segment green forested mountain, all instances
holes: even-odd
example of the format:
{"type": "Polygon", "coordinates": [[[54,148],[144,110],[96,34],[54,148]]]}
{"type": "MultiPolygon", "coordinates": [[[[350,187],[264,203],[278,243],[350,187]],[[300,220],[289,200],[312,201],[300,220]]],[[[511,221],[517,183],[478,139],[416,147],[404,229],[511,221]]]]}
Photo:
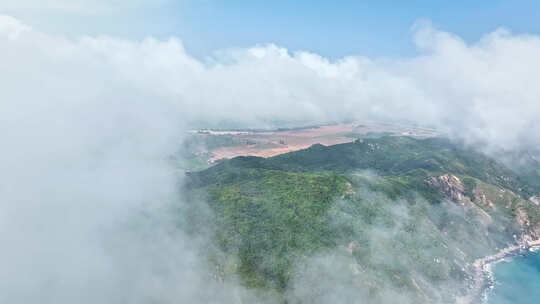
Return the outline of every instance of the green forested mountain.
{"type": "Polygon", "coordinates": [[[210,232],[217,247],[208,246],[208,258],[216,267],[216,275],[223,280],[237,277],[244,285],[277,301],[293,303],[309,300],[314,303],[348,295],[351,290],[374,303],[388,303],[388,298],[401,299],[398,303],[452,303],[470,293],[475,281],[474,260],[514,243],[540,237],[540,209],[535,203],[535,197],[540,191],[537,180],[513,170],[490,158],[442,139],[416,139],[405,137],[383,137],[332,146],[315,145],[307,149],[270,158],[240,157],[222,162],[208,169],[188,174],[185,185],[193,210],[187,210],[189,230],[196,231],[213,227],[210,232]],[[198,204],[208,204],[211,212],[200,214],[198,204]]]}

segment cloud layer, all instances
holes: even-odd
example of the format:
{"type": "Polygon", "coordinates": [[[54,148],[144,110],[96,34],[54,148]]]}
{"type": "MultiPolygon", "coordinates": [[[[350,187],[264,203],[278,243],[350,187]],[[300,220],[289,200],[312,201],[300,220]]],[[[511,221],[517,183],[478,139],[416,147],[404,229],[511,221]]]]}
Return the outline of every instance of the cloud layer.
{"type": "Polygon", "coordinates": [[[483,142],[497,146],[514,147],[537,144],[540,139],[534,137],[540,130],[537,116],[540,112],[540,89],[536,84],[540,62],[540,37],[532,35],[514,35],[502,29],[488,34],[475,44],[468,44],[452,34],[435,30],[428,24],[417,26],[415,38],[420,54],[412,58],[388,60],[362,57],[348,57],[333,61],[309,52],[290,53],[286,49],[272,44],[217,52],[215,56],[204,61],[198,60],[186,53],[179,39],[131,41],[108,37],[83,37],[73,40],[48,35],[29,28],[11,17],[3,16],[0,23],[3,47],[2,58],[8,91],[3,93],[5,100],[32,100],[36,104],[50,104],[59,99],[127,100],[131,103],[164,104],[182,113],[182,120],[215,122],[221,120],[231,120],[259,125],[262,120],[328,120],[374,118],[402,120],[433,125],[472,142],[483,142]],[[36,89],[28,91],[20,87],[37,81],[36,89]],[[53,98],[39,100],[31,95],[38,92],[53,98]],[[70,95],[60,94],[58,88],[70,95]]]}
{"type": "Polygon", "coordinates": [[[175,151],[186,129],[194,124],[233,121],[248,126],[265,126],[272,120],[327,121],[346,119],[392,119],[436,126],[457,138],[493,147],[522,148],[540,145],[540,85],[540,37],[532,35],[515,35],[503,30],[490,33],[474,44],[467,44],[458,37],[423,24],[417,29],[416,40],[420,53],[418,57],[395,60],[349,57],[333,61],[309,52],[292,53],[273,44],[217,52],[212,58],[200,61],[186,53],[179,39],[130,41],[109,37],[81,37],[74,39],[50,35],[31,28],[8,16],[0,16],[0,130],[2,141],[0,156],[0,236],[4,244],[0,256],[0,291],[0,302],[19,303],[42,302],[113,303],[152,300],[168,303],[174,299],[195,300],[206,286],[203,279],[197,281],[200,260],[196,258],[196,243],[175,230],[164,211],[170,203],[180,200],[176,189],[178,176],[167,162],[167,157],[175,151]],[[146,231],[139,232],[129,228],[132,219],[147,213],[146,231]],[[176,273],[166,272],[170,268],[183,270],[176,273]],[[132,290],[129,295],[119,291],[132,290]]]}

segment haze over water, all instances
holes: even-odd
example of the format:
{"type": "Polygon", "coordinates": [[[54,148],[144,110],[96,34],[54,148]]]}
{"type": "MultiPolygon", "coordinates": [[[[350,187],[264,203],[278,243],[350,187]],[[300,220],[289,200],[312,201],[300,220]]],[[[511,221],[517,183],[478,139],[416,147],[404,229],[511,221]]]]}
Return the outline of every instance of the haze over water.
{"type": "Polygon", "coordinates": [[[540,252],[536,252],[525,256],[514,257],[510,262],[504,262],[497,264],[494,271],[496,283],[494,289],[490,292],[488,304],[525,304],[538,303],[540,298],[540,252]]]}

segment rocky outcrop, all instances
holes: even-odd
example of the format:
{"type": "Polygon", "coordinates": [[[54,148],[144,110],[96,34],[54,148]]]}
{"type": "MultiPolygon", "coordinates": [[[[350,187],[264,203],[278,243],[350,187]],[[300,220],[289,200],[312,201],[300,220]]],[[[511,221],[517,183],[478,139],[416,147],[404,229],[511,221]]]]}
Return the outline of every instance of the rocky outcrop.
{"type": "Polygon", "coordinates": [[[540,222],[535,222],[531,221],[530,217],[525,210],[519,207],[516,211],[516,219],[523,231],[523,236],[527,241],[540,239],[540,222]]]}
{"type": "Polygon", "coordinates": [[[526,211],[521,208],[517,208],[516,213],[516,220],[519,225],[524,229],[528,229],[531,224],[527,214],[526,211]]]}
{"type": "Polygon", "coordinates": [[[456,202],[460,202],[466,197],[465,193],[465,189],[461,181],[457,176],[450,174],[446,174],[436,177],[432,177],[428,179],[427,183],[431,186],[437,189],[447,197],[452,200],[456,202]]]}
{"type": "Polygon", "coordinates": [[[529,198],[529,201],[538,206],[540,206],[540,196],[533,196],[529,198]]]}
{"type": "MultiPolygon", "coordinates": [[[[495,205],[492,200],[490,200],[486,194],[484,189],[477,188],[473,190],[474,194],[474,202],[484,207],[487,207],[493,210],[496,209],[495,205]]],[[[506,190],[500,189],[500,191],[504,191],[506,190]]]]}
{"type": "MultiPolygon", "coordinates": [[[[518,217],[522,216],[522,222],[526,224],[526,226],[521,226],[525,228],[525,229],[532,240],[536,240],[540,239],[540,221],[534,219],[534,216],[532,220],[531,221],[531,216],[524,210],[520,208],[519,207],[517,215],[518,217]]],[[[529,199],[530,203],[531,201],[535,206],[540,207],[540,197],[538,196],[534,196],[529,199]]],[[[519,222],[519,217],[518,220],[519,222]]]]}
{"type": "Polygon", "coordinates": [[[436,189],[444,195],[449,200],[461,205],[465,210],[469,210],[474,212],[480,216],[481,221],[485,226],[492,222],[492,216],[482,208],[488,207],[494,209],[493,203],[489,200],[485,194],[475,189],[471,193],[475,197],[469,197],[466,193],[465,186],[458,176],[450,174],[445,174],[437,177],[432,177],[427,180],[428,184],[436,189]]]}

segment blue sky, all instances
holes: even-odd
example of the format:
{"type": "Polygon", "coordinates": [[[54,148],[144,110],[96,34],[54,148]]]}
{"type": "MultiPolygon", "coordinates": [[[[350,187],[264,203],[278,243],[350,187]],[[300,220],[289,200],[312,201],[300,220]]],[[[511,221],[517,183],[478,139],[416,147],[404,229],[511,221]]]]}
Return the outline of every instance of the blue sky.
{"type": "Polygon", "coordinates": [[[276,0],[272,1],[208,0],[165,0],[161,5],[142,5],[134,7],[122,7],[107,13],[93,13],[46,10],[19,10],[11,8],[3,11],[19,17],[27,23],[49,31],[67,34],[105,34],[130,38],[179,36],[189,52],[198,57],[207,56],[217,49],[251,46],[257,44],[274,43],[292,50],[307,50],[332,58],[350,55],[363,55],[375,57],[389,57],[409,56],[416,52],[411,38],[411,28],[418,19],[429,19],[439,29],[454,33],[468,41],[475,41],[483,35],[500,27],[505,27],[516,33],[540,33],[540,1],[504,1],[498,0],[484,1],[430,1],[422,0],[400,1],[338,1],[304,0],[294,1],[276,0]]]}
{"type": "Polygon", "coordinates": [[[272,42],[294,50],[298,49],[314,51],[325,56],[336,57],[353,54],[359,54],[371,56],[399,56],[411,54],[415,50],[411,38],[411,28],[418,19],[430,19],[436,27],[455,33],[469,41],[478,39],[481,35],[503,26],[517,32],[540,32],[540,1],[534,1],[358,1],[232,1],[210,1],[206,4],[189,6],[182,12],[175,30],[185,41],[187,47],[191,47],[197,53],[213,49],[234,46],[247,46],[257,43],[272,42]]]}

